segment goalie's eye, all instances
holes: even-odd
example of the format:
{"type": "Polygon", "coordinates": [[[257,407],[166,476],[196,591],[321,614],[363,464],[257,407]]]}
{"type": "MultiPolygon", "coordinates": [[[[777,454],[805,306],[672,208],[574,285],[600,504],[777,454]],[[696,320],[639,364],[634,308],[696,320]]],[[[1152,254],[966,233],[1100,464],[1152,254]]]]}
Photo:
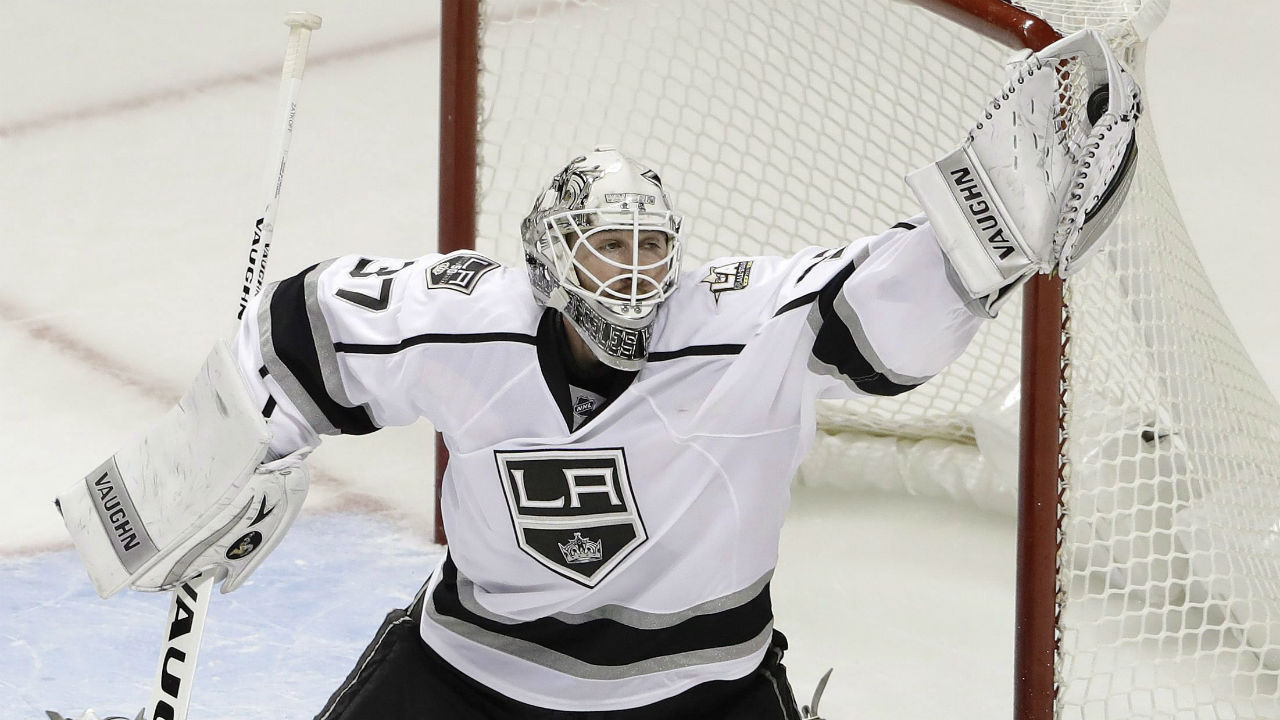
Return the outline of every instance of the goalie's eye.
{"type": "Polygon", "coordinates": [[[593,250],[602,256],[617,260],[629,260],[634,247],[642,256],[659,258],[667,253],[669,242],[665,232],[658,231],[641,231],[637,241],[631,230],[606,229],[598,231],[588,237],[587,241],[593,250]]]}
{"type": "Polygon", "coordinates": [[[661,253],[665,253],[667,248],[667,241],[665,236],[650,236],[641,239],[641,247],[643,250],[661,253]]]}

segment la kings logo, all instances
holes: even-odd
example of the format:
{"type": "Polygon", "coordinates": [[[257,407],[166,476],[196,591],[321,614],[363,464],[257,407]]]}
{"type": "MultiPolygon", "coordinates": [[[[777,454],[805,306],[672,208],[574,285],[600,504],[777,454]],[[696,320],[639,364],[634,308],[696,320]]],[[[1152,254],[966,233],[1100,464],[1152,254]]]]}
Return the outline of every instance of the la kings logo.
{"type": "Polygon", "coordinates": [[[427,286],[431,289],[448,289],[470,295],[483,275],[500,265],[496,262],[483,256],[463,253],[451,256],[431,266],[427,272],[427,286]]]}
{"type": "Polygon", "coordinates": [[[602,449],[527,451],[494,451],[519,547],[537,561],[557,573],[587,587],[594,587],[633,551],[648,539],[633,496],[624,453],[621,448],[602,449]]]}

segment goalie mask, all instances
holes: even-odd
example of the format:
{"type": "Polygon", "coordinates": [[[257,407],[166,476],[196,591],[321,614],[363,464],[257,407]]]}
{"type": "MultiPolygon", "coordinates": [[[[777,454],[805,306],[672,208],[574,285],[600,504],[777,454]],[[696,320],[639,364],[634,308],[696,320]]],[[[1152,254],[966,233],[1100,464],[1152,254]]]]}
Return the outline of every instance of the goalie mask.
{"type": "Polygon", "coordinates": [[[644,364],[658,307],[675,289],[679,273],[681,217],[676,215],[656,173],[610,147],[601,147],[572,161],[554,177],[522,224],[523,245],[535,300],[562,313],[603,363],[619,370],[637,370],[644,364]]]}

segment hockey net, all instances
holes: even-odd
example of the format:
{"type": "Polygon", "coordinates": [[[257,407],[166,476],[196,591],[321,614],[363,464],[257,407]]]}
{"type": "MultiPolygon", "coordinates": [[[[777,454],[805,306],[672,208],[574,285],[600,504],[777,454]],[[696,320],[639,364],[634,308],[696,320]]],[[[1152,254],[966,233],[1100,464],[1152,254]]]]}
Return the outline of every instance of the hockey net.
{"type": "MultiPolygon", "coordinates": [[[[908,3],[888,0],[489,0],[481,5],[475,247],[509,264],[522,264],[518,229],[537,189],[575,153],[600,143],[614,144],[660,169],[686,219],[688,266],[721,256],[782,254],[880,231],[919,211],[902,178],[955,146],[1004,78],[1011,29],[982,26],[991,17],[970,0],[968,27],[908,3]]],[[[1055,653],[1052,698],[1027,716],[1073,718],[1280,718],[1280,426],[1280,409],[1244,352],[1200,266],[1171,194],[1148,115],[1140,127],[1140,167],[1128,201],[1098,258],[1067,283],[1062,344],[1065,381],[1057,527],[1038,528],[1057,543],[1055,653]]],[[[827,405],[820,418],[821,441],[801,472],[801,483],[862,483],[952,497],[982,507],[1013,512],[1016,499],[1021,306],[1012,302],[980,334],[964,357],[930,383],[904,396],[827,405]]],[[[1087,27],[1101,30],[1141,79],[1145,36],[1158,24],[1166,0],[1026,0],[1017,4],[1064,34],[1087,27]]]]}

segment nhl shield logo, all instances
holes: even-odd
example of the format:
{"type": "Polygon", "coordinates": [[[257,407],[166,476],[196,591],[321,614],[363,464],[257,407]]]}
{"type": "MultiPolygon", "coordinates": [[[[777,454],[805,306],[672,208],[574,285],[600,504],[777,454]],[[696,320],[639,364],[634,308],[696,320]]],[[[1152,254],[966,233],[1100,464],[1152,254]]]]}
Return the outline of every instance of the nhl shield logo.
{"type": "Polygon", "coordinates": [[[602,449],[527,451],[494,451],[519,546],[524,552],[556,573],[588,587],[594,587],[648,538],[635,503],[622,448],[602,449]]]}

